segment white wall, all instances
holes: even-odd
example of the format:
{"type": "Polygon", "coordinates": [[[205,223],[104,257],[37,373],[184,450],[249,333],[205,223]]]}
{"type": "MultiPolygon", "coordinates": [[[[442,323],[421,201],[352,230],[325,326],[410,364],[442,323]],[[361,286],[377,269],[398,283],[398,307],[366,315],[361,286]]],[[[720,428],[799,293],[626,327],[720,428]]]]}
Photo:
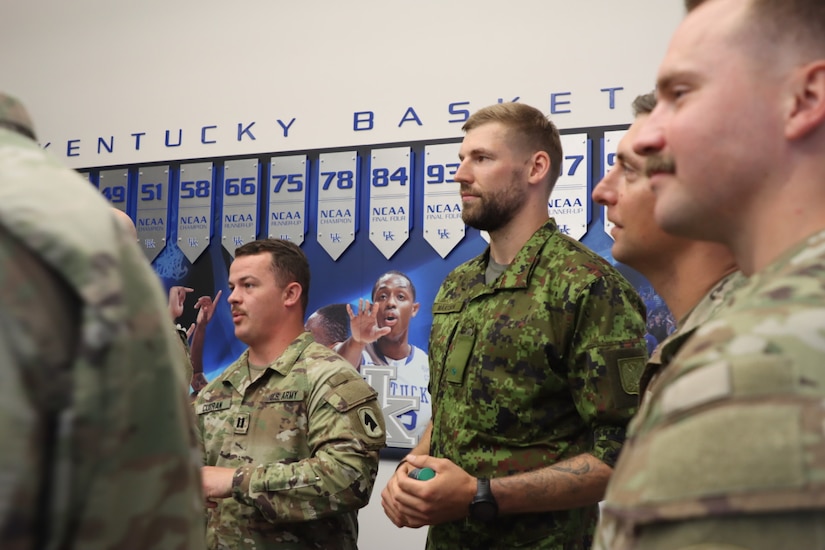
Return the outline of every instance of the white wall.
{"type": "Polygon", "coordinates": [[[424,0],[403,3],[396,0],[304,1],[143,0],[139,2],[111,2],[104,0],[4,0],[0,22],[0,86],[25,100],[38,124],[41,141],[74,168],[457,137],[461,129],[448,107],[459,102],[471,111],[499,100],[518,98],[551,114],[561,129],[629,123],[631,99],[652,88],[656,66],[682,10],[678,0],[518,0],[505,4],[492,0],[424,0]],[[374,129],[354,131],[354,112],[373,111],[374,129]],[[165,131],[169,130],[175,144],[180,130],[184,136],[180,147],[166,147],[165,131]],[[238,126],[252,123],[255,140],[238,134],[238,126]],[[98,138],[115,145],[112,153],[99,149],[98,138]],[[399,125],[410,107],[419,119],[399,125]],[[605,88],[618,88],[612,109],[605,88]],[[278,120],[287,124],[295,118],[286,138],[278,120]],[[550,113],[553,94],[557,95],[557,114],[550,113]],[[138,150],[135,134],[142,134],[138,150]]]}
{"type": "MultiPolygon", "coordinates": [[[[4,0],[0,17],[0,88],[23,99],[33,114],[41,141],[68,164],[76,168],[458,137],[461,130],[448,106],[462,103],[469,110],[516,97],[549,113],[561,129],[630,123],[630,100],[652,88],[657,64],[683,11],[678,0],[516,0],[506,3],[490,0],[422,0],[402,3],[396,0],[307,1],[143,0],[137,3],[102,0],[4,0]],[[373,111],[374,129],[354,131],[354,112],[373,111]],[[184,132],[180,147],[166,146],[165,131],[184,132]],[[257,140],[238,138],[237,126],[252,123],[257,140]],[[421,122],[399,124],[411,107],[421,122]],[[98,151],[98,138],[114,144],[114,152],[98,151]],[[278,122],[296,118],[285,138],[278,122]],[[612,108],[604,88],[618,88],[612,108]],[[554,93],[559,103],[554,114],[551,104],[554,93]],[[142,134],[140,149],[133,134],[142,134]]],[[[423,548],[427,530],[396,529],[381,511],[380,494],[397,462],[383,460],[371,504],[359,514],[362,550],[423,548]]]]}
{"type": "Polygon", "coordinates": [[[426,542],[427,528],[413,529],[408,528],[398,529],[385,515],[381,506],[380,497],[382,491],[393,474],[399,460],[382,459],[380,465],[372,496],[368,506],[359,512],[359,550],[419,550],[424,548],[426,542]]]}

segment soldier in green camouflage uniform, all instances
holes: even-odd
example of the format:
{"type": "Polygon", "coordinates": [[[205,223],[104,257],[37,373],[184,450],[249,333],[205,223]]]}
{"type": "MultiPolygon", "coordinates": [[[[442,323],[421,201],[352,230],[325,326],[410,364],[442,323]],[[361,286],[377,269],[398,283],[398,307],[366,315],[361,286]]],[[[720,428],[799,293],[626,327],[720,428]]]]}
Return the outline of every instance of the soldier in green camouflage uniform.
{"type": "Polygon", "coordinates": [[[191,412],[182,387],[181,367],[174,363],[173,340],[159,282],[139,248],[128,236],[94,186],[41,150],[33,140],[14,132],[24,125],[28,136],[34,135],[27,117],[21,118],[22,105],[0,93],[0,309],[0,437],[4,443],[0,459],[0,545],[5,550],[42,548],[107,549],[200,549],[204,545],[202,504],[191,412]]]}
{"type": "Polygon", "coordinates": [[[548,196],[558,176],[562,153],[557,129],[540,111],[522,104],[500,104],[480,110],[468,120],[460,155],[462,162],[454,178],[461,183],[463,221],[490,234],[490,247],[480,256],[458,267],[444,280],[432,308],[433,322],[429,347],[433,417],[431,430],[400,466],[381,496],[385,511],[397,526],[430,525],[428,549],[519,548],[573,550],[590,548],[598,512],[597,506],[623,441],[625,428],[638,398],[638,379],[645,362],[644,305],[630,284],[601,257],[560,232],[548,213],[548,196]],[[499,512],[482,518],[469,506],[481,489],[487,478],[499,512]],[[406,478],[412,466],[433,468],[437,476],[425,482],[406,478]]]}
{"type": "Polygon", "coordinates": [[[229,296],[236,336],[250,348],[199,394],[195,407],[204,453],[204,492],[210,508],[207,529],[208,549],[357,549],[357,510],[368,503],[378,468],[378,450],[385,445],[384,421],[376,393],[344,358],[314,340],[303,326],[309,283],[309,266],[301,249],[287,241],[271,239],[250,242],[237,249],[230,269],[229,296]]]}
{"type": "Polygon", "coordinates": [[[821,0],[712,0],[689,3],[690,12],[677,30],[658,73],[658,104],[634,142],[634,149],[649,156],[647,167],[656,196],[655,217],[666,230],[688,237],[713,239],[729,246],[749,283],[734,292],[723,310],[696,330],[661,374],[631,426],[630,435],[608,489],[596,547],[607,550],[659,550],[706,549],[789,550],[825,548],[825,230],[825,156],[825,11],[821,0]]]}

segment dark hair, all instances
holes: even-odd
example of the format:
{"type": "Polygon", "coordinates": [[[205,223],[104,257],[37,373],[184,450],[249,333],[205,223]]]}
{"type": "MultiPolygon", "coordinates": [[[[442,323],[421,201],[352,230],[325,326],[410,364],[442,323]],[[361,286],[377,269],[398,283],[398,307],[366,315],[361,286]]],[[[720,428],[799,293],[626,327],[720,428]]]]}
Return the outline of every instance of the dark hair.
{"type": "Polygon", "coordinates": [[[524,145],[535,151],[543,151],[547,153],[551,161],[549,182],[551,191],[559,176],[561,169],[563,152],[559,132],[555,125],[539,110],[526,104],[509,102],[494,104],[483,108],[471,115],[461,128],[466,132],[487,123],[498,122],[507,127],[520,137],[524,145]]]}
{"type": "Polygon", "coordinates": [[[322,334],[313,333],[315,340],[322,345],[329,346],[338,342],[342,342],[348,338],[350,320],[345,303],[334,303],[322,307],[316,310],[313,314],[317,319],[322,330],[322,334]]]}
{"type": "Polygon", "coordinates": [[[412,300],[415,301],[416,297],[416,292],[415,287],[413,283],[409,277],[404,273],[400,271],[395,270],[391,270],[386,272],[379,276],[374,285],[372,291],[371,297],[374,302],[375,295],[378,289],[379,283],[381,280],[388,276],[399,276],[407,280],[409,284],[412,300]]]}
{"type": "Polygon", "coordinates": [[[307,307],[310,281],[310,271],[307,257],[298,246],[290,241],[278,239],[261,239],[246,243],[235,250],[235,257],[258,255],[267,252],[271,254],[271,266],[277,282],[280,286],[285,286],[290,283],[297,282],[302,288],[301,300],[302,312],[305,313],[307,307]]]}
{"type": "Polygon", "coordinates": [[[655,109],[657,101],[655,94],[652,92],[640,95],[635,98],[632,104],[633,113],[635,118],[641,115],[648,115],[655,109]]]}

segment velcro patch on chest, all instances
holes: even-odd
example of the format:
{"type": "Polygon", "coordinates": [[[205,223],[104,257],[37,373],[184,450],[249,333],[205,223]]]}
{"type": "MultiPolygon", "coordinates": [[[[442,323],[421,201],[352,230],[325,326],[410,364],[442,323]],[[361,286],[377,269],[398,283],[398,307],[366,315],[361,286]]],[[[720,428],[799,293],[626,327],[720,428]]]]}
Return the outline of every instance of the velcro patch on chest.
{"type": "Polygon", "coordinates": [[[274,392],[266,397],[264,401],[269,403],[274,402],[285,402],[304,401],[304,390],[281,390],[274,392]]]}
{"type": "Polygon", "coordinates": [[[203,414],[229,409],[231,406],[231,399],[227,398],[221,400],[202,404],[197,407],[196,414],[200,415],[203,414]]]}
{"type": "Polygon", "coordinates": [[[442,301],[432,304],[431,310],[433,314],[437,314],[456,313],[462,311],[464,305],[464,301],[442,301]]]}

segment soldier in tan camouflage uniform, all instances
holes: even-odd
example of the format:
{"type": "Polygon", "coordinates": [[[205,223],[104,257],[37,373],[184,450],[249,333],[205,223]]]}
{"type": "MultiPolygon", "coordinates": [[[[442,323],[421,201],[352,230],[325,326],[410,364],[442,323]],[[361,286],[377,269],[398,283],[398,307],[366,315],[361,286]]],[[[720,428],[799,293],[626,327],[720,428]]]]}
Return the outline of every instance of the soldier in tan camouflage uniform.
{"type": "Polygon", "coordinates": [[[0,545],[5,550],[64,548],[91,550],[130,549],[199,549],[203,547],[201,495],[191,414],[182,386],[180,367],[174,363],[174,345],[159,281],[140,251],[92,185],[41,150],[30,138],[35,134],[20,103],[0,93],[0,419],[0,473],[0,545]]]}
{"type": "Polygon", "coordinates": [[[378,468],[378,450],[385,445],[384,421],[376,393],[344,358],[314,340],[303,326],[310,280],[308,261],[299,247],[287,241],[269,239],[249,242],[236,250],[229,277],[230,303],[236,336],[250,348],[200,393],[195,405],[204,452],[203,483],[208,506],[207,547],[211,549],[301,549],[348,550],[357,548],[357,510],[368,503],[378,468]]]}
{"type": "Polygon", "coordinates": [[[687,237],[714,240],[728,245],[749,282],[733,294],[726,308],[696,331],[658,378],[653,393],[638,413],[608,490],[598,547],[613,550],[737,549],[760,550],[825,549],[825,269],[825,10],[822,0],[709,0],[688,2],[689,13],[676,32],[659,70],[656,107],[634,141],[634,150],[648,156],[646,169],[656,196],[655,217],[664,230],[687,237]]]}
{"type": "Polygon", "coordinates": [[[595,187],[592,194],[594,201],[607,207],[607,218],[614,224],[612,254],[615,259],[633,268],[646,277],[678,321],[678,328],[658,345],[649,359],[640,382],[641,398],[652,389],[654,379],[690,335],[721,308],[729,294],[747,280],[738,269],[732,254],[726,246],[718,243],[688,239],[671,235],[665,232],[656,224],[653,213],[655,197],[644,172],[645,157],[632,151],[632,143],[656,104],[655,94],[649,93],[637,97],[633,103],[635,120],[618,145],[615,165],[595,187]]]}
{"type": "Polygon", "coordinates": [[[557,129],[539,110],[514,102],[485,108],[468,118],[455,180],[461,184],[462,216],[466,224],[490,232],[490,246],[482,255],[458,267],[444,280],[432,308],[433,320],[429,349],[433,411],[431,427],[382,492],[383,509],[397,526],[429,526],[428,549],[536,549],[585,550],[591,545],[601,497],[624,438],[625,426],[635,409],[638,396],[638,380],[646,359],[644,307],[633,287],[601,257],[560,232],[548,213],[548,198],[561,170],[562,151],[557,129]],[[407,478],[411,467],[431,467],[437,474],[427,482],[407,478]]]}

